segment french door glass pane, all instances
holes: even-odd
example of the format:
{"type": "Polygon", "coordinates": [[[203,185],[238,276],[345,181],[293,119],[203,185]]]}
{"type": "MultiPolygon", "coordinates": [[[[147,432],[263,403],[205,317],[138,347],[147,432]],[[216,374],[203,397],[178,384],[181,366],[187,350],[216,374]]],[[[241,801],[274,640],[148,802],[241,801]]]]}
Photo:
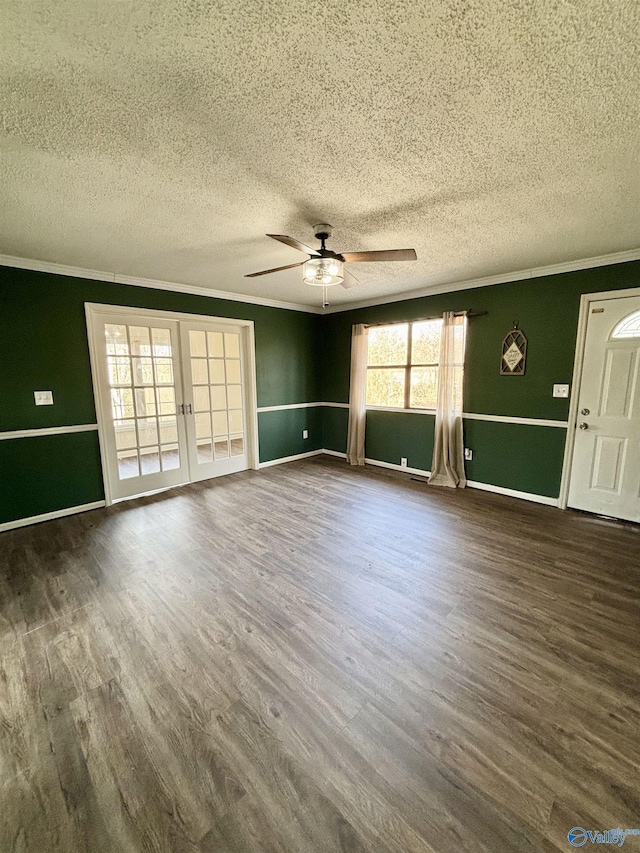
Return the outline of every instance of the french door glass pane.
{"type": "Polygon", "coordinates": [[[232,360],[225,360],[226,372],[226,379],[228,383],[241,383],[241,376],[240,361],[234,359],[232,360]]]}
{"type": "Polygon", "coordinates": [[[209,411],[210,407],[209,392],[209,386],[194,386],[193,392],[194,400],[194,411],[196,412],[209,411]]]}
{"type": "Polygon", "coordinates": [[[164,415],[175,414],[176,410],[175,401],[175,389],[171,387],[156,388],[156,393],[158,401],[158,406],[159,414],[164,415]]]}
{"type": "Polygon", "coordinates": [[[180,468],[171,337],[170,329],[145,326],[105,323],[108,374],[111,398],[111,413],[115,437],[119,480],[159,473],[163,470],[180,468]]]}
{"type": "Polygon", "coordinates": [[[209,352],[209,356],[215,358],[220,358],[224,357],[224,351],[223,334],[219,332],[208,332],[207,337],[209,352]]]}
{"type": "Polygon", "coordinates": [[[228,440],[226,437],[224,439],[216,438],[214,445],[215,449],[215,456],[216,460],[221,459],[225,459],[229,457],[228,440]]]}
{"type": "Polygon", "coordinates": [[[178,444],[173,445],[163,445],[162,448],[161,457],[162,469],[163,471],[174,470],[180,467],[180,460],[178,444]]]}
{"type": "Polygon", "coordinates": [[[171,336],[169,329],[157,328],[151,328],[153,347],[153,357],[160,357],[169,358],[173,355],[172,351],[171,336]]]}
{"type": "MultiPolygon", "coordinates": [[[[230,409],[242,409],[242,389],[240,385],[230,385],[227,387],[228,405],[230,409]]],[[[224,405],[219,407],[224,408],[224,405]]]]}
{"type": "Polygon", "coordinates": [[[213,459],[212,442],[211,437],[206,439],[197,441],[197,452],[198,464],[212,463],[213,459]]]}
{"type": "Polygon", "coordinates": [[[137,417],[156,416],[156,401],[154,388],[143,388],[135,390],[135,403],[136,413],[137,417]]]}
{"type": "Polygon", "coordinates": [[[208,384],[208,380],[207,363],[205,359],[195,358],[191,358],[192,378],[193,385],[208,384]]]}
{"type": "Polygon", "coordinates": [[[212,384],[220,384],[225,382],[224,360],[220,359],[210,359],[209,364],[210,380],[212,384]]]}
{"type": "Polygon", "coordinates": [[[243,456],[245,451],[244,433],[243,392],[242,383],[240,333],[228,332],[189,330],[189,352],[193,385],[194,421],[198,464],[204,464],[234,456],[243,456]]]}
{"type": "Polygon", "coordinates": [[[134,450],[128,450],[126,451],[121,451],[117,453],[118,465],[119,479],[123,480],[139,476],[138,452],[134,450]]]}
{"type": "Polygon", "coordinates": [[[134,383],[136,386],[149,385],[154,385],[153,364],[153,360],[149,357],[134,357],[132,360],[134,383]]]}
{"type": "Polygon", "coordinates": [[[224,342],[225,356],[228,358],[239,358],[240,354],[239,335],[236,333],[224,333],[224,342]]]}
{"type": "Polygon", "coordinates": [[[106,350],[108,356],[129,355],[129,347],[127,333],[125,325],[105,324],[106,350]]]}
{"type": "Polygon", "coordinates": [[[178,442],[178,433],[177,418],[174,416],[167,416],[159,418],[160,440],[162,444],[178,442]]]}
{"type": "Polygon", "coordinates": [[[130,326],[129,333],[132,355],[141,356],[151,356],[150,334],[148,327],[142,327],[130,326]]]}
{"type": "Polygon", "coordinates": [[[230,410],[229,413],[229,431],[233,433],[237,433],[242,432],[243,428],[243,415],[242,410],[230,410]]]}
{"type": "Polygon", "coordinates": [[[135,424],[135,420],[119,420],[114,422],[116,447],[119,451],[121,449],[134,448],[137,446],[137,438],[135,424]]]}
{"type": "Polygon", "coordinates": [[[226,409],[227,405],[227,390],[224,385],[213,385],[211,388],[211,408],[215,410],[226,409]]]}
{"type": "Polygon", "coordinates": [[[160,465],[159,448],[157,446],[146,448],[140,450],[140,457],[141,471],[143,475],[158,473],[160,472],[160,465]]]}
{"type": "Polygon", "coordinates": [[[207,353],[206,335],[204,331],[194,330],[189,330],[190,349],[191,357],[206,357],[207,353]]]}
{"type": "Polygon", "coordinates": [[[211,436],[211,417],[209,412],[204,413],[197,413],[195,416],[195,426],[196,438],[207,438],[211,436]]]}
{"type": "Polygon", "coordinates": [[[225,411],[214,412],[212,417],[213,421],[213,435],[224,435],[228,433],[227,418],[227,412],[225,411]]]}

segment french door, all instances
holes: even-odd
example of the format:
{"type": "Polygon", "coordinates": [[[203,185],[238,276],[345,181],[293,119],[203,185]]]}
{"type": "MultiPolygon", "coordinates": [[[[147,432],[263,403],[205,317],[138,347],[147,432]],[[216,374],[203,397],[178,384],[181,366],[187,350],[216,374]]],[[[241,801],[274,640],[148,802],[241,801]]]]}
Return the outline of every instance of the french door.
{"type": "Polygon", "coordinates": [[[250,411],[253,407],[252,382],[248,380],[251,342],[246,324],[181,315],[147,312],[137,313],[114,309],[112,314],[105,306],[88,306],[93,371],[107,502],[247,469],[252,461],[254,439],[250,411]]]}
{"type": "Polygon", "coordinates": [[[243,380],[243,363],[241,341],[241,329],[231,326],[222,326],[204,323],[182,323],[182,357],[185,368],[185,396],[187,443],[192,482],[224,474],[245,470],[248,466],[245,430],[245,384],[243,380]]]}

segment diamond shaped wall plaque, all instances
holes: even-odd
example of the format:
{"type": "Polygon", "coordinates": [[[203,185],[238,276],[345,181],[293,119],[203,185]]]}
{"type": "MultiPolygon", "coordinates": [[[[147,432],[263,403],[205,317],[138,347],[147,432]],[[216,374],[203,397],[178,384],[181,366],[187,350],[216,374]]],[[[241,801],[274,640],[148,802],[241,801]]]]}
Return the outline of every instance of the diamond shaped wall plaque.
{"type": "Polygon", "coordinates": [[[523,375],[525,372],[526,362],[527,340],[523,333],[517,327],[515,323],[513,328],[505,337],[502,344],[502,351],[500,367],[500,373],[503,375],[523,375]]]}

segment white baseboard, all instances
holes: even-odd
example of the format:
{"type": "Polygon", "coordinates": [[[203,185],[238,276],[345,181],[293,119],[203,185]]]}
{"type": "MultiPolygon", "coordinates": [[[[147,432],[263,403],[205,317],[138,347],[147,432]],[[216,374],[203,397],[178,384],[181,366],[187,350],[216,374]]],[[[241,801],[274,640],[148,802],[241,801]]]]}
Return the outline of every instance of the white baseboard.
{"type": "Polygon", "coordinates": [[[467,486],[476,489],[495,493],[528,501],[555,507],[559,507],[559,499],[511,489],[494,485],[482,483],[475,481],[467,481],[467,486]]]}
{"type": "Polygon", "coordinates": [[[342,452],[339,452],[327,449],[324,449],[320,452],[323,454],[332,456],[346,460],[346,453],[342,452]]]}
{"type": "Polygon", "coordinates": [[[406,467],[396,464],[368,458],[365,458],[365,463],[371,465],[399,471],[399,472],[412,474],[426,478],[430,476],[430,471],[410,467],[406,467]]]}
{"type": "Polygon", "coordinates": [[[259,463],[258,469],[261,469],[269,467],[299,460],[323,454],[325,451],[321,449],[281,458],[259,463]]]}
{"type": "MultiPolygon", "coordinates": [[[[549,497],[479,482],[468,480],[467,487],[503,495],[541,504],[557,507],[559,506],[559,499],[549,497]]],[[[415,468],[403,467],[397,464],[366,458],[365,463],[372,465],[398,471],[402,473],[407,473],[427,478],[430,476],[430,471],[415,468]]],[[[331,455],[340,455],[326,450],[323,453],[331,453],[331,455]]]]}
{"type": "Polygon", "coordinates": [[[0,532],[18,528],[75,514],[88,511],[106,506],[106,502],[102,500],[82,505],[75,506],[51,512],[7,522],[0,524],[0,532]]]}

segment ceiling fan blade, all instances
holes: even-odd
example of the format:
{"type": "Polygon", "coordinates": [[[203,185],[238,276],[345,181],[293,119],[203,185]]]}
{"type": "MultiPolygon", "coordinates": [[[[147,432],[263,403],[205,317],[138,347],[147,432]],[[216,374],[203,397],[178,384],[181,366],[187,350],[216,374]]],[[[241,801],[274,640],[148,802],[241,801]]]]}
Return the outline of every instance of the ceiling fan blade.
{"type": "Polygon", "coordinates": [[[284,235],[267,234],[265,235],[282,243],[312,256],[318,256],[319,252],[315,249],[311,248],[291,237],[284,235]]]}
{"type": "Polygon", "coordinates": [[[411,261],[417,259],[417,255],[414,249],[398,249],[394,250],[354,252],[341,253],[345,263],[358,262],[399,261],[411,261]]]}
{"type": "Polygon", "coordinates": [[[251,274],[247,274],[243,277],[254,277],[272,273],[293,268],[301,266],[304,262],[300,262],[275,268],[257,272],[251,274]]]}
{"type": "Polygon", "coordinates": [[[344,279],[341,285],[344,289],[349,289],[355,286],[359,285],[360,281],[347,270],[343,270],[344,279]]]}

